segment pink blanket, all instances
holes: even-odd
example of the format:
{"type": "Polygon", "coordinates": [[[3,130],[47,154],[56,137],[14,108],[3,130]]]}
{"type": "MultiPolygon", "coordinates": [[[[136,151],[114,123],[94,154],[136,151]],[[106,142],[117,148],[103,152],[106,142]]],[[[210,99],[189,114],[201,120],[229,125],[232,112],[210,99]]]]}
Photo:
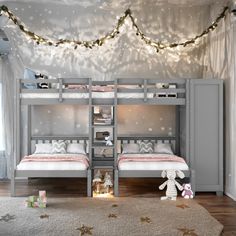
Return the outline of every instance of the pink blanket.
{"type": "Polygon", "coordinates": [[[87,168],[89,165],[89,160],[87,156],[82,154],[66,155],[47,154],[42,155],[38,154],[31,154],[33,155],[26,156],[20,161],[23,162],[80,162],[84,164],[87,168]]]}
{"type": "Polygon", "coordinates": [[[182,158],[175,155],[153,153],[149,154],[144,153],[146,154],[139,153],[141,154],[120,154],[118,158],[118,165],[122,163],[123,162],[174,162],[185,163],[185,160],[182,158]]]}

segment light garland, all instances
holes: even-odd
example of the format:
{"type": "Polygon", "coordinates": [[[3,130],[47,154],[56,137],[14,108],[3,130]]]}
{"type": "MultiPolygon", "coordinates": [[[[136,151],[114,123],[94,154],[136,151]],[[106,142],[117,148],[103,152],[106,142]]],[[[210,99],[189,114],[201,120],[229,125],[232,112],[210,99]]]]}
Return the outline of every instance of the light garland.
{"type": "Polygon", "coordinates": [[[142,41],[155,49],[157,53],[161,50],[168,48],[175,48],[179,46],[185,47],[191,44],[193,44],[199,39],[203,37],[208,34],[216,28],[221,20],[226,16],[226,12],[230,9],[226,6],[220,14],[212,23],[210,26],[194,37],[182,42],[170,43],[164,43],[160,41],[156,41],[150,38],[143,33],[137,25],[130,9],[126,10],[123,16],[118,19],[116,26],[111,32],[102,37],[95,40],[86,41],[66,39],[61,39],[55,40],[44,37],[37,34],[28,30],[20,20],[9,10],[7,6],[3,5],[0,8],[0,15],[5,14],[14,24],[18,26],[21,31],[38,44],[45,44],[45,45],[58,47],[59,45],[68,44],[72,45],[76,50],[79,46],[91,49],[98,46],[102,46],[105,42],[107,40],[115,38],[120,32],[120,28],[124,25],[126,18],[130,17],[133,26],[136,31],[136,35],[141,38],[142,41]]]}

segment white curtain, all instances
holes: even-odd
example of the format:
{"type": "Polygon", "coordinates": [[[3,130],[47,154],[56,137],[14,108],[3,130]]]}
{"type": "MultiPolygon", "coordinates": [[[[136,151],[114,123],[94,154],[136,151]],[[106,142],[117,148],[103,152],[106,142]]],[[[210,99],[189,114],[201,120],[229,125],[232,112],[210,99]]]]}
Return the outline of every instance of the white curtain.
{"type": "MultiPolygon", "coordinates": [[[[225,193],[229,196],[236,200],[236,132],[236,62],[235,58],[236,54],[236,18],[233,14],[229,14],[226,19],[222,22],[220,26],[214,34],[210,35],[209,42],[209,46],[206,55],[206,60],[207,70],[205,76],[207,78],[211,77],[216,78],[220,78],[224,80],[225,88],[225,109],[225,151],[224,155],[225,177],[225,193]]],[[[219,6],[216,5],[212,7],[212,16],[219,10],[219,6]]]]}
{"type": "Polygon", "coordinates": [[[7,160],[5,154],[5,142],[4,137],[3,120],[3,114],[2,93],[2,83],[0,83],[0,179],[5,178],[6,178],[7,174],[7,160]]]}
{"type": "Polygon", "coordinates": [[[14,108],[14,92],[13,88],[14,84],[14,78],[8,58],[5,56],[0,58],[0,78],[1,94],[0,114],[1,118],[0,119],[2,127],[0,127],[0,135],[1,147],[0,156],[0,178],[10,178],[10,167],[11,159],[13,156],[13,120],[14,112],[13,114],[14,108]]]}

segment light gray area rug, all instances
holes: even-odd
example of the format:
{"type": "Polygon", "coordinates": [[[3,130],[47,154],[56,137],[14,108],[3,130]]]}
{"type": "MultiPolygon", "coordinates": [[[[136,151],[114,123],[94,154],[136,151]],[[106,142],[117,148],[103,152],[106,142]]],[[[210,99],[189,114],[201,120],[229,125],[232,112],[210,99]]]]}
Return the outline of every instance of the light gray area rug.
{"type": "Polygon", "coordinates": [[[161,201],[157,198],[111,198],[107,199],[89,198],[48,198],[48,206],[46,209],[32,208],[27,208],[24,204],[25,198],[20,198],[0,197],[0,236],[7,236],[73,236],[84,235],[107,236],[150,236],[155,235],[168,236],[183,235],[200,236],[204,235],[209,236],[218,236],[224,227],[215,219],[202,207],[193,200],[178,199],[177,201],[161,201]]]}

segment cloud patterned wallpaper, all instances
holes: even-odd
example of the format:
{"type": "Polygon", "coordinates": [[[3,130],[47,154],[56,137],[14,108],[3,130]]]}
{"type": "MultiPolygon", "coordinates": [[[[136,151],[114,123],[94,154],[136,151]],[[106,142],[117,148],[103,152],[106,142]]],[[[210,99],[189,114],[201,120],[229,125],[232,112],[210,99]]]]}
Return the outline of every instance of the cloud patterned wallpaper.
{"type": "MultiPolygon", "coordinates": [[[[118,107],[118,133],[122,135],[132,134],[133,135],[137,134],[152,135],[166,135],[170,136],[175,135],[175,106],[152,106],[130,105],[122,105],[118,107]]],[[[89,121],[88,118],[88,106],[74,105],[65,105],[43,106],[37,105],[39,106],[33,106],[32,111],[32,135],[83,135],[88,134],[89,121]]]]}

